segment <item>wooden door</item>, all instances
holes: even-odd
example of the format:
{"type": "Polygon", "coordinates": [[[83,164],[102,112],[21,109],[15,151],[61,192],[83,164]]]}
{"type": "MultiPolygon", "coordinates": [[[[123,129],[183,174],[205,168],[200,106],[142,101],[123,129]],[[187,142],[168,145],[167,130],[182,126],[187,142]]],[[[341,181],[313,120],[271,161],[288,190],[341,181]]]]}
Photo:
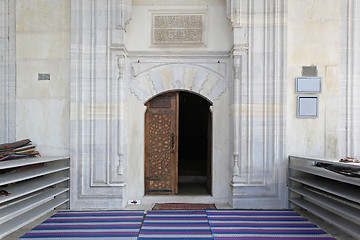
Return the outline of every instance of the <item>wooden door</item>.
{"type": "Polygon", "coordinates": [[[155,97],[146,104],[147,108],[145,115],[145,194],[177,194],[178,190],[178,137],[178,113],[179,109],[178,104],[178,100],[179,96],[177,92],[175,93],[168,93],[155,97]]]}

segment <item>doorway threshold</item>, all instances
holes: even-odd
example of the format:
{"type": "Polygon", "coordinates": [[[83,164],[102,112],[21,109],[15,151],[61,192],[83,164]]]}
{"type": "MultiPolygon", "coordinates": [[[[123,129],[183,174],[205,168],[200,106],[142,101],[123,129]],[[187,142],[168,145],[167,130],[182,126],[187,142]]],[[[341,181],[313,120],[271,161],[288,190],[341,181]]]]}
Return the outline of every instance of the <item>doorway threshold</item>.
{"type": "Polygon", "coordinates": [[[192,195],[194,196],[184,195],[145,195],[142,200],[142,204],[146,204],[165,203],[197,203],[218,204],[227,204],[227,199],[222,199],[214,198],[213,196],[209,195],[192,195]]]}
{"type": "Polygon", "coordinates": [[[209,209],[217,209],[215,204],[211,204],[195,203],[155,203],[155,204],[152,209],[154,212],[154,210],[159,211],[176,211],[178,210],[183,211],[187,210],[196,211],[203,211],[209,209]]]}

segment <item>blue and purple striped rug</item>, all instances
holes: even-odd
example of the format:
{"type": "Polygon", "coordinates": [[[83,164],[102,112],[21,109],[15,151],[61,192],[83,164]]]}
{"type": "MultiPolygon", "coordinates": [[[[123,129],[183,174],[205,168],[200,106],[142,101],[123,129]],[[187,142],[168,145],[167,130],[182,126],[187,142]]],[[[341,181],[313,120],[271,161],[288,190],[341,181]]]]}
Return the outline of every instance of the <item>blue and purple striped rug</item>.
{"type": "Polygon", "coordinates": [[[211,232],[210,227],[206,213],[206,211],[149,211],[146,215],[138,239],[158,239],[162,240],[169,239],[173,240],[176,239],[187,239],[208,240],[213,239],[211,232]]]}
{"type": "Polygon", "coordinates": [[[222,240],[223,239],[230,240],[234,239],[255,240],[289,239],[298,240],[312,239],[321,240],[336,240],[328,234],[292,210],[244,210],[230,209],[228,210],[207,210],[207,214],[214,239],[222,240]]]}
{"type": "Polygon", "coordinates": [[[97,239],[95,240],[104,239],[136,239],[140,230],[144,214],[144,211],[132,211],[118,210],[112,211],[60,211],[42,223],[20,238],[21,239],[67,239],[71,240],[80,239],[97,239]]]}
{"type": "Polygon", "coordinates": [[[331,236],[292,210],[248,210],[230,209],[220,210],[178,211],[148,211],[144,219],[144,211],[128,211],[124,210],[102,211],[60,211],[19,239],[66,239],[70,240],[85,239],[157,239],[162,240],[169,239],[173,240],[178,239],[182,240],[187,239],[205,240],[214,239],[224,239],[229,240],[234,239],[257,240],[287,239],[302,240],[308,239],[325,240],[335,240],[331,236]]]}

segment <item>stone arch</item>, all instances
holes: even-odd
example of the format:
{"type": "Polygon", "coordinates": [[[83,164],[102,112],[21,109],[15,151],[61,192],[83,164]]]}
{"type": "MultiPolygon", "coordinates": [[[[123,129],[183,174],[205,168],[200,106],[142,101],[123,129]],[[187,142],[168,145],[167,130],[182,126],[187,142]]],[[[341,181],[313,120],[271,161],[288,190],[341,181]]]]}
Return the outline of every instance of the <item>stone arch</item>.
{"type": "Polygon", "coordinates": [[[178,89],[171,89],[173,90],[169,90],[161,92],[160,92],[152,96],[148,99],[146,99],[144,103],[146,103],[150,101],[154,98],[165,93],[167,93],[179,91],[186,92],[199,96],[199,97],[205,99],[212,107],[213,103],[213,102],[205,96],[201,95],[201,94],[190,90],[178,89]]]}
{"type": "Polygon", "coordinates": [[[198,94],[212,102],[220,98],[221,95],[227,91],[228,83],[224,76],[208,68],[199,65],[181,64],[169,64],[165,65],[157,66],[149,69],[132,78],[131,78],[129,86],[130,90],[138,99],[144,103],[154,96],[164,92],[176,90],[183,90],[192,92],[198,94]]]}

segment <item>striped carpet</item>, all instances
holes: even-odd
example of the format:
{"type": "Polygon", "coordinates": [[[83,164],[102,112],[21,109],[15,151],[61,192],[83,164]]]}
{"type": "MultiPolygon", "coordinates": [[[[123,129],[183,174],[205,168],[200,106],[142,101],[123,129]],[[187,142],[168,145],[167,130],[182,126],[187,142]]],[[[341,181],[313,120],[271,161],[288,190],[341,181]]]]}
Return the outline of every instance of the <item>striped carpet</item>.
{"type": "Polygon", "coordinates": [[[257,240],[285,239],[302,240],[308,239],[325,240],[333,240],[335,239],[301,216],[293,210],[240,210],[230,209],[228,210],[207,210],[207,214],[214,239],[224,239],[228,240],[232,239],[257,240]]]}
{"type": "Polygon", "coordinates": [[[224,239],[229,240],[233,239],[258,240],[286,239],[303,240],[307,239],[324,240],[335,240],[332,237],[304,218],[292,210],[250,210],[228,209],[224,210],[208,209],[209,210],[178,211],[148,211],[144,219],[144,211],[129,210],[87,211],[60,211],[19,239],[66,239],[70,240],[85,239],[156,239],[163,240],[168,239],[175,240],[194,239],[199,240],[204,239],[224,239]]]}
{"type": "Polygon", "coordinates": [[[70,239],[68,240],[85,239],[137,239],[140,229],[144,214],[144,211],[132,211],[118,210],[112,211],[60,211],[33,229],[22,237],[19,239],[70,239]]]}
{"type": "Polygon", "coordinates": [[[173,240],[176,239],[191,239],[204,240],[213,239],[210,228],[206,213],[206,211],[149,211],[146,215],[138,239],[158,239],[162,240],[169,239],[173,240]]]}

